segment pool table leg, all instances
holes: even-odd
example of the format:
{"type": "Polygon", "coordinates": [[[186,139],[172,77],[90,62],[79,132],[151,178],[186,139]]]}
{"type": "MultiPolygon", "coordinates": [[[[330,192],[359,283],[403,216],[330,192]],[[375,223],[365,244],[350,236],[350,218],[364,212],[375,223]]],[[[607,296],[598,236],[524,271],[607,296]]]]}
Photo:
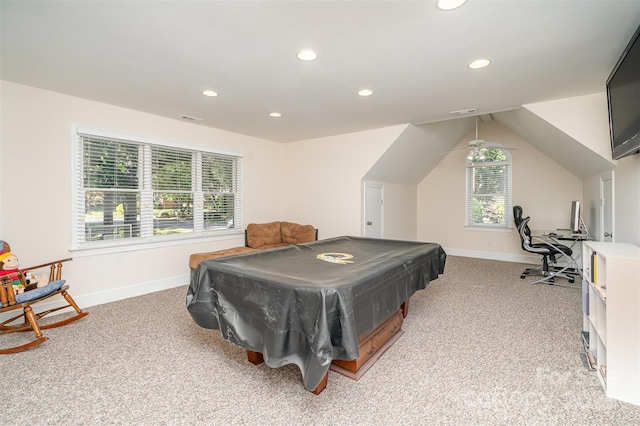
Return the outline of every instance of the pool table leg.
{"type": "Polygon", "coordinates": [[[247,350],[247,357],[249,361],[250,362],[256,365],[258,365],[264,362],[264,358],[262,353],[250,350],[247,350]]]}
{"type": "Polygon", "coordinates": [[[409,308],[409,300],[411,299],[406,299],[404,303],[401,306],[402,314],[403,318],[406,318],[408,314],[409,308]]]}
{"type": "Polygon", "coordinates": [[[325,388],[326,388],[328,379],[329,371],[327,371],[323,378],[316,388],[312,391],[311,392],[316,395],[320,394],[325,388]]]}

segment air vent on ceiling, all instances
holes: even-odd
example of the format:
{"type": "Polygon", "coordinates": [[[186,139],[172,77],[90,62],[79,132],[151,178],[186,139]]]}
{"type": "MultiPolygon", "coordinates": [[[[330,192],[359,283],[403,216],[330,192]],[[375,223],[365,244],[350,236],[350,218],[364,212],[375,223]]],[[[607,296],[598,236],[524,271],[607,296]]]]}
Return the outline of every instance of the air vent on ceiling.
{"type": "Polygon", "coordinates": [[[467,109],[452,111],[449,113],[452,115],[456,115],[471,114],[477,112],[477,109],[475,108],[471,108],[467,109]]]}
{"type": "Polygon", "coordinates": [[[203,119],[187,115],[181,115],[180,118],[185,120],[192,121],[202,121],[203,119]]]}

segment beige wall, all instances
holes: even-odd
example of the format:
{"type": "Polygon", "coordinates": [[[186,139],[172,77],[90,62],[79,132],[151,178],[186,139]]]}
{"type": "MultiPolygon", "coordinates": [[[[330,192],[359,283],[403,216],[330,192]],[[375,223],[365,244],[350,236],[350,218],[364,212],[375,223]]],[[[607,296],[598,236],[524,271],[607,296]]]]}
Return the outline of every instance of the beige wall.
{"type": "MultiPolygon", "coordinates": [[[[450,254],[507,260],[519,260],[524,253],[520,247],[520,240],[514,229],[510,231],[491,231],[465,227],[466,159],[467,149],[449,153],[438,166],[418,186],[418,240],[439,242],[450,254]]],[[[530,226],[537,229],[552,229],[569,226],[571,200],[582,200],[582,181],[496,121],[489,121],[481,126],[480,135],[483,140],[498,142],[505,146],[518,148],[512,152],[512,204],[523,206],[525,216],[531,216],[530,226]]],[[[475,129],[457,147],[462,148],[475,136],[475,129]]]]}
{"type": "MultiPolygon", "coordinates": [[[[526,107],[605,158],[611,159],[610,137],[608,123],[607,97],[605,92],[527,105],[526,107]]],[[[604,175],[613,175],[614,187],[614,241],[640,245],[640,187],[640,155],[633,155],[617,161],[611,172],[604,173],[604,175]]],[[[593,236],[597,238],[600,236],[601,208],[601,174],[585,179],[583,192],[584,204],[582,214],[593,236]]]]}
{"type": "Polygon", "coordinates": [[[587,222],[589,231],[594,239],[599,239],[601,234],[601,208],[600,204],[601,182],[604,176],[610,176],[612,172],[608,172],[601,175],[594,176],[585,180],[583,184],[583,192],[584,196],[583,203],[581,207],[581,214],[586,224],[587,222]]]}
{"type": "Polygon", "coordinates": [[[640,155],[637,154],[620,159],[615,170],[614,179],[614,189],[615,209],[614,218],[615,222],[614,241],[634,244],[640,246],[640,155]]]}
{"type": "Polygon", "coordinates": [[[405,185],[386,183],[384,186],[384,233],[383,237],[389,239],[408,240],[415,241],[417,234],[417,216],[418,212],[417,203],[417,188],[413,185],[405,185]]]}
{"type": "Polygon", "coordinates": [[[287,175],[284,185],[283,216],[286,220],[312,224],[319,229],[319,238],[328,238],[343,235],[361,235],[362,199],[362,178],[387,148],[391,145],[406,126],[404,125],[286,144],[284,165],[287,175]]]}
{"type": "MultiPolygon", "coordinates": [[[[71,166],[72,125],[77,124],[117,132],[216,148],[243,154],[245,159],[244,200],[245,224],[280,219],[312,224],[319,228],[320,238],[362,234],[363,177],[406,127],[402,125],[368,131],[285,144],[263,140],[6,82],[0,82],[1,95],[0,164],[0,237],[10,241],[25,266],[56,258],[75,257],[65,273],[77,298],[85,306],[187,283],[188,277],[187,259],[191,253],[221,249],[243,244],[242,236],[217,241],[203,240],[130,252],[89,256],[68,252],[71,245],[71,166]]],[[[523,255],[516,232],[492,232],[467,229],[464,225],[465,188],[465,149],[448,155],[417,187],[385,183],[385,238],[439,242],[452,254],[521,261],[523,255]]],[[[523,206],[534,228],[552,228],[568,225],[571,199],[583,200],[583,182],[496,121],[481,127],[481,138],[517,148],[513,153],[513,202],[523,206]]],[[[616,175],[617,229],[629,242],[640,243],[637,218],[640,214],[640,155],[620,161],[616,175]]],[[[584,190],[592,201],[592,186],[587,181],[584,190]]],[[[457,145],[462,148],[474,135],[470,134],[457,145]]]]}
{"type": "Polygon", "coordinates": [[[618,160],[617,165],[613,171],[594,176],[585,180],[584,185],[585,202],[582,214],[594,238],[600,239],[604,231],[613,231],[613,242],[629,243],[640,246],[640,206],[640,155],[633,155],[618,160]],[[602,230],[601,191],[602,179],[613,177],[613,206],[614,210],[613,229],[602,230]]]}
{"type": "Polygon", "coordinates": [[[188,282],[188,258],[191,253],[243,245],[243,236],[217,241],[194,240],[188,243],[121,253],[85,256],[81,252],[71,253],[71,213],[72,127],[74,123],[116,132],[215,148],[244,155],[244,217],[246,223],[274,220],[282,216],[284,170],[281,166],[284,153],[284,145],[169,119],[2,81],[1,153],[0,238],[9,241],[23,266],[73,256],[75,260],[67,266],[65,276],[72,283],[74,296],[95,295],[127,287],[123,294],[132,296],[137,291],[131,287],[139,286],[141,292],[188,282]]]}

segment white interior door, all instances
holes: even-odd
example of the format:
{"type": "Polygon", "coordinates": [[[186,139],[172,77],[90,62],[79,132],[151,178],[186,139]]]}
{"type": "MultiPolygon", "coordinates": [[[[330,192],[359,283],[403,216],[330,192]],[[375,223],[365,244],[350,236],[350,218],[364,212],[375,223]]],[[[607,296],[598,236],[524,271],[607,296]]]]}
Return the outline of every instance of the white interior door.
{"type": "Polygon", "coordinates": [[[614,207],[613,202],[614,198],[613,193],[613,171],[606,174],[601,177],[601,215],[602,219],[601,234],[598,239],[605,242],[614,242],[614,207]]]}
{"type": "Polygon", "coordinates": [[[383,234],[383,185],[381,184],[365,182],[364,211],[364,236],[372,238],[382,238],[383,234]]]}

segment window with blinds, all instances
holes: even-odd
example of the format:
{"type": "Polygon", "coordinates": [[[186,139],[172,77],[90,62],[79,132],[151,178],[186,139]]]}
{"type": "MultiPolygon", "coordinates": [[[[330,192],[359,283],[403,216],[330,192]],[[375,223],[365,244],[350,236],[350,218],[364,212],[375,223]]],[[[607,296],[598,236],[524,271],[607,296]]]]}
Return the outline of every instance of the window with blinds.
{"type": "Polygon", "coordinates": [[[235,155],[192,149],[185,147],[76,129],[77,139],[75,147],[74,191],[75,195],[74,242],[76,248],[102,246],[107,240],[109,245],[114,245],[188,238],[231,233],[242,228],[241,204],[242,194],[242,157],[235,155]]]}
{"type": "Polygon", "coordinates": [[[491,228],[506,228],[511,226],[511,158],[508,151],[497,148],[482,148],[482,155],[471,160],[467,160],[466,225],[491,228]]]}

